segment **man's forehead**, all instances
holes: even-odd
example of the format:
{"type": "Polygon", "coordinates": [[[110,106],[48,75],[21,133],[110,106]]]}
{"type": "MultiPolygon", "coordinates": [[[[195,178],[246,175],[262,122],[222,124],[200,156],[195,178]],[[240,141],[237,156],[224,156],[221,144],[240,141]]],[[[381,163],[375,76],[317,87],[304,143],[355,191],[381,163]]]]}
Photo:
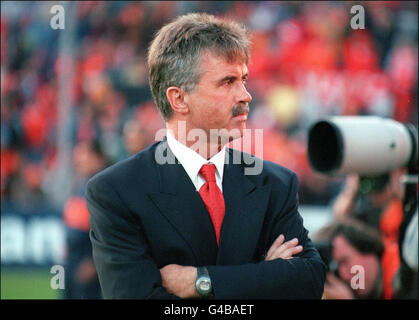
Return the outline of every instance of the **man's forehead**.
{"type": "Polygon", "coordinates": [[[242,72],[247,75],[248,71],[247,65],[245,59],[241,55],[231,56],[225,54],[221,54],[207,51],[202,53],[200,59],[200,66],[201,72],[209,72],[216,73],[220,75],[220,73],[237,72],[242,72]]]}

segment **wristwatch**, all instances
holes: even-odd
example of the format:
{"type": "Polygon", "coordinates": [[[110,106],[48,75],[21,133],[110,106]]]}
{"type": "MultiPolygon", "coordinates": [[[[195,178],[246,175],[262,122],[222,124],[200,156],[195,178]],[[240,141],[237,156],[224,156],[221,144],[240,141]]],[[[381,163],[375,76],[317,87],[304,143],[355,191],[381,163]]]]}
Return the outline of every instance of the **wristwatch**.
{"type": "Polygon", "coordinates": [[[212,296],[212,287],[211,280],[209,276],[208,271],[205,267],[198,267],[197,270],[197,277],[195,285],[197,291],[201,298],[208,298],[212,296]]]}

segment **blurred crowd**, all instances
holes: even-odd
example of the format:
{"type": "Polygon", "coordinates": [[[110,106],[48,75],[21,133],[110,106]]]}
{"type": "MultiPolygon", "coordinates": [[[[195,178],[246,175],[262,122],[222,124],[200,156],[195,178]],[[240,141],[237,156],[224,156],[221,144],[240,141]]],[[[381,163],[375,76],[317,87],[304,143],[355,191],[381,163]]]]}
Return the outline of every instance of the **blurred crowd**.
{"type": "MultiPolygon", "coordinates": [[[[252,33],[253,45],[248,88],[253,97],[248,128],[263,128],[263,158],[283,164],[298,173],[300,180],[300,201],[304,204],[327,204],[336,194],[336,186],[341,180],[326,179],[313,172],[308,163],[306,151],[307,129],[317,119],[327,115],[377,115],[417,124],[417,79],[418,61],[417,38],[417,2],[362,2],[365,12],[365,29],[352,30],[350,26],[350,8],[357,2],[258,2],[254,1],[140,2],[83,2],[66,4],[66,27],[73,29],[71,51],[61,51],[60,31],[50,28],[51,2],[2,2],[1,19],[1,200],[23,206],[46,205],[63,205],[62,193],[71,194],[70,179],[56,179],[61,162],[59,137],[65,136],[64,146],[72,150],[80,141],[94,141],[100,144],[109,165],[155,142],[155,131],[165,126],[153,102],[148,86],[146,56],[148,43],[158,28],[175,16],[192,11],[202,11],[235,19],[245,24],[252,33]]],[[[67,170],[78,170],[69,161],[67,170]]]]}
{"type": "MultiPolygon", "coordinates": [[[[282,164],[298,174],[300,182],[300,202],[304,204],[327,205],[333,203],[334,221],[318,235],[342,251],[333,252],[335,262],[351,259],[384,275],[384,282],[377,284],[369,278],[369,297],[392,298],[400,286],[393,287],[392,282],[400,268],[399,228],[402,223],[402,197],[386,189],[387,179],[378,192],[387,192],[383,201],[367,212],[365,206],[356,213],[356,200],[360,184],[359,178],[326,178],[311,170],[307,157],[307,130],[314,121],[328,115],[375,115],[417,125],[418,81],[418,23],[417,2],[362,2],[365,12],[365,29],[352,30],[350,22],[353,15],[349,9],[358,2],[185,1],[105,2],[83,1],[63,4],[65,11],[65,30],[53,29],[50,24],[52,2],[1,2],[1,203],[27,208],[52,206],[62,213],[67,229],[68,268],[72,270],[67,285],[66,297],[101,297],[91,256],[88,215],[83,196],[85,183],[94,173],[141,150],[156,141],[156,132],[165,125],[153,102],[149,88],[146,60],[148,44],[156,31],[173,17],[190,12],[205,12],[234,19],[246,25],[251,32],[253,44],[249,74],[248,89],[253,98],[248,124],[249,129],[263,129],[263,158],[282,164]],[[351,222],[339,223],[341,217],[357,218],[372,230],[351,222]],[[383,260],[383,269],[376,267],[383,260]]],[[[346,282],[338,282],[332,269],[325,290],[325,298],[354,297],[346,282]]],[[[340,265],[340,276],[349,281],[349,271],[340,265]]]]}

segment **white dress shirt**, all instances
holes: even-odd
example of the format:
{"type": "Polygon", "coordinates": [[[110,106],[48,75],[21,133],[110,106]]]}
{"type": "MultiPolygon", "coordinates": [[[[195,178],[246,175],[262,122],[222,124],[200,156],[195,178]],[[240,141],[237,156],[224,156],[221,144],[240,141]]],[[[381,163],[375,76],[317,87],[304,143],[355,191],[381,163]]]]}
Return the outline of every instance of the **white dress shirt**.
{"type": "Polygon", "coordinates": [[[173,153],[183,167],[190,178],[196,189],[198,191],[206,181],[199,173],[199,172],[203,164],[214,164],[216,167],[216,183],[222,192],[222,184],[223,172],[225,160],[225,145],[218,153],[213,156],[208,160],[204,158],[199,154],[185,145],[178,141],[170,132],[170,130],[167,130],[167,141],[170,148],[173,153]]]}

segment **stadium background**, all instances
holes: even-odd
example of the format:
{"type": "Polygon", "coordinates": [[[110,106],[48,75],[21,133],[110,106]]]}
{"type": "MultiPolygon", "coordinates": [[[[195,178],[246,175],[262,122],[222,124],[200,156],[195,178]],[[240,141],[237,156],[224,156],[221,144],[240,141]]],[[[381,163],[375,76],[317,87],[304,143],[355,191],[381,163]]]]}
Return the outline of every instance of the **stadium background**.
{"type": "Polygon", "coordinates": [[[307,160],[307,130],[314,121],[327,115],[377,115],[417,125],[418,25],[417,2],[380,1],[374,2],[259,2],[253,1],[93,2],[1,2],[1,298],[60,298],[60,291],[50,289],[51,266],[62,263],[65,258],[65,231],[62,220],[62,214],[76,176],[71,154],[78,141],[95,140],[101,146],[110,164],[127,157],[131,151],[127,133],[133,126],[141,132],[132,142],[137,148],[153,143],[155,131],[165,126],[152,100],[148,86],[146,60],[147,46],[155,31],[175,16],[190,12],[205,12],[236,19],[248,26],[253,36],[252,62],[249,66],[248,90],[253,96],[248,128],[263,128],[263,158],[278,162],[299,174],[301,211],[308,229],[313,232],[330,219],[330,203],[340,190],[343,178],[325,178],[312,171],[307,160]],[[365,10],[365,30],[354,30],[350,28],[351,6],[361,4],[365,10]],[[53,30],[49,22],[54,15],[50,10],[57,3],[65,8],[65,30],[53,30]]]}

